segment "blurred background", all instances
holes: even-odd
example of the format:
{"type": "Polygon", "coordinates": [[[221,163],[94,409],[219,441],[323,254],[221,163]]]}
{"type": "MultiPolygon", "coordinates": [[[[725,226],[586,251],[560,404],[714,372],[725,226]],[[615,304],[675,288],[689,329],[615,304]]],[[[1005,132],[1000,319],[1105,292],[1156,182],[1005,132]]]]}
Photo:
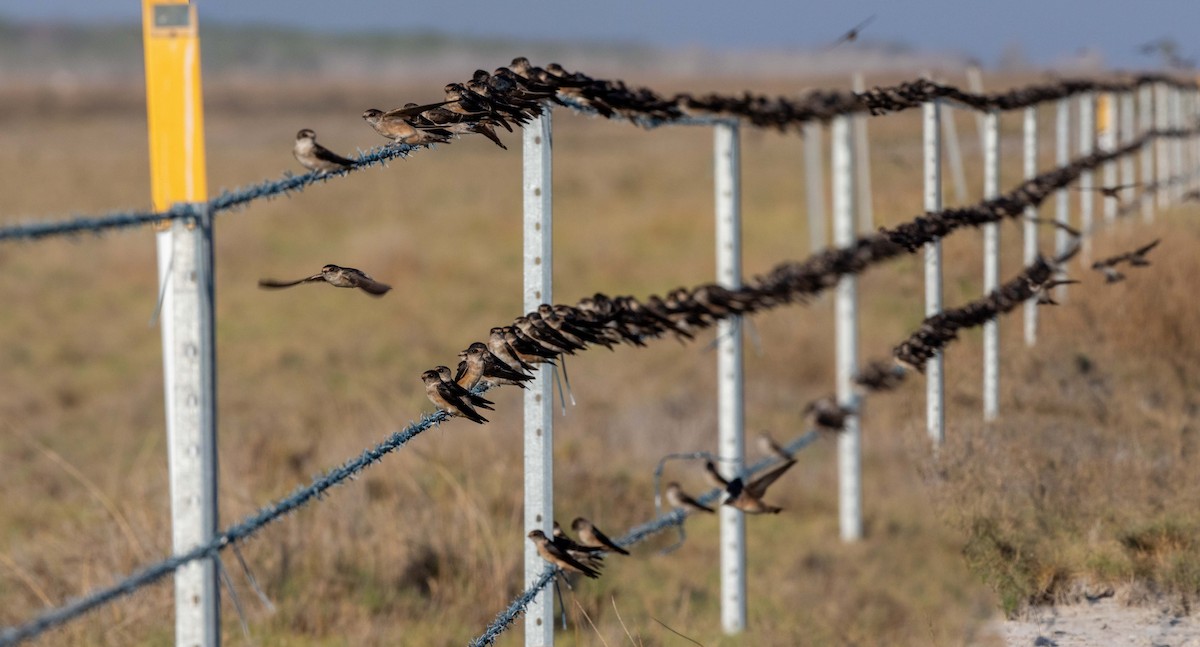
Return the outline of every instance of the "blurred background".
{"type": "MultiPolygon", "coordinates": [[[[568,593],[565,645],[624,642],[626,628],[645,645],[681,644],[657,620],[708,645],[896,644],[1002,644],[995,623],[1029,604],[1070,601],[1111,586],[1122,600],[1186,609],[1200,590],[1200,473],[1195,470],[1200,313],[1190,306],[1200,233],[1194,202],[1098,232],[1096,258],[1162,237],[1151,266],[1112,287],[1081,265],[1067,303],[1044,311],[1038,348],[1026,350],[1016,318],[1002,322],[1002,419],[986,428],[980,419],[980,336],[970,332],[948,352],[948,440],[936,457],[925,442],[922,379],[870,401],[864,419],[866,540],[846,546],[837,539],[835,443],[824,438],[770,492],[784,514],[748,520],[750,628],[736,639],[720,635],[715,519],[691,519],[687,544],[663,557],[667,535],[568,593]]],[[[1069,76],[1152,69],[1193,77],[1186,28],[1200,23],[1200,3],[1165,1],[1135,12],[1117,0],[1088,3],[842,2],[833,7],[784,2],[551,4],[269,2],[199,4],[210,191],[303,171],[290,155],[296,130],[312,127],[323,144],[344,155],[385,143],[358,117],[364,109],[438,100],[444,85],[521,56],[657,90],[798,95],[812,88],[848,88],[856,71],[871,85],[893,84],[931,70],[943,81],[965,88],[967,67],[979,64],[988,91],[1069,76]],[[833,46],[844,32],[873,16],[857,41],[833,46]]],[[[221,526],[230,524],[432,409],[417,377],[521,312],[520,137],[504,134],[508,152],[476,137],[217,217],[216,242],[221,526]],[[395,287],[384,299],[318,286],[262,292],[257,279],[309,276],[327,262],[358,267],[395,287]]],[[[0,246],[0,621],[6,626],[105,584],[170,553],[161,362],[153,234],[145,229],[0,246]]],[[[255,536],[242,550],[275,610],[259,602],[239,566],[230,569],[250,630],[246,637],[224,591],[227,645],[459,645],[480,631],[521,587],[521,399],[509,389],[496,393],[497,411],[485,427],[456,420],[421,436],[355,481],[255,536]]],[[[139,3],[0,2],[0,224],[150,207],[139,3]]],[[[642,129],[558,111],[555,117],[555,300],[564,304],[598,292],[644,296],[714,277],[712,134],[708,128],[642,129]]],[[[665,453],[715,449],[715,359],[710,334],[696,342],[583,353],[569,365],[577,405],[556,413],[556,502],[561,522],[582,514],[614,536],[653,515],[652,470],[665,453]]],[[[747,434],[790,439],[803,432],[802,404],[833,391],[832,299],[757,316],[747,337],[747,434]]],[[[748,277],[809,253],[800,136],[743,130],[744,270],[748,277]]],[[[920,115],[912,111],[869,121],[876,225],[895,225],[922,213],[920,115]]],[[[862,358],[885,357],[923,318],[921,259],[911,256],[862,278],[862,358]]],[[[40,639],[42,645],[162,645],[172,640],[170,584],[165,581],[40,639]]],[[[958,306],[981,294],[980,234],[967,230],[947,240],[946,304],[958,306]]],[[[968,178],[966,204],[981,200],[983,171],[974,114],[955,113],[968,178]]],[[[1002,117],[1002,191],[1020,181],[1020,115],[1002,117]]],[[[1003,225],[1002,281],[1020,270],[1020,226],[1003,225]]],[[[1042,108],[1041,169],[1053,167],[1052,106],[1042,108]]],[[[668,476],[697,491],[704,483],[698,467],[674,465],[668,476]]],[[[519,628],[500,644],[521,645],[519,628]]]]}

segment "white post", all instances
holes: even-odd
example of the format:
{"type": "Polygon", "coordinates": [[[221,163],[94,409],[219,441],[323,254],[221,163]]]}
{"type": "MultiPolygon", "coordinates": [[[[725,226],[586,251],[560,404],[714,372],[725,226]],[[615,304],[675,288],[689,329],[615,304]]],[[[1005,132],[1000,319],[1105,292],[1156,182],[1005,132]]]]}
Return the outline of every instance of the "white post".
{"type": "Polygon", "coordinates": [[[964,168],[962,154],[957,132],[955,117],[955,111],[951,105],[939,106],[945,139],[945,147],[948,157],[957,203],[964,204],[968,201],[964,168]]]}
{"type": "MultiPolygon", "coordinates": [[[[1030,106],[1024,109],[1023,142],[1023,151],[1024,155],[1023,166],[1024,176],[1027,180],[1037,176],[1038,171],[1038,135],[1037,106],[1030,106]]],[[[1039,243],[1039,227],[1033,220],[1038,217],[1038,208],[1032,205],[1025,208],[1024,214],[1026,219],[1023,225],[1023,260],[1025,267],[1030,266],[1037,258],[1039,243]]],[[[1024,338],[1027,345],[1031,347],[1036,344],[1037,332],[1037,298],[1027,299],[1024,309],[1024,338]]]]}
{"type": "MultiPolygon", "coordinates": [[[[1117,140],[1118,120],[1122,116],[1118,114],[1117,94],[1108,91],[1101,96],[1100,101],[1098,124],[1099,132],[1098,138],[1099,150],[1107,153],[1115,149],[1117,140]]],[[[1105,163],[1103,167],[1103,185],[1107,187],[1113,187],[1118,185],[1118,172],[1116,160],[1105,163]]],[[[1118,207],[1118,200],[1104,196],[1102,204],[1102,210],[1106,224],[1112,223],[1116,218],[1118,207]]]]}
{"type": "MultiPolygon", "coordinates": [[[[1081,172],[1079,185],[1080,203],[1080,230],[1083,234],[1081,256],[1081,261],[1085,266],[1090,265],[1091,253],[1091,237],[1093,228],[1094,188],[1094,173],[1090,170],[1081,172]]],[[[1079,95],[1079,132],[1078,149],[1081,156],[1086,156],[1094,153],[1095,131],[1095,122],[1094,117],[1095,97],[1090,91],[1079,95]]]]}
{"type": "MultiPolygon", "coordinates": [[[[1170,166],[1169,139],[1160,138],[1155,141],[1155,148],[1157,156],[1155,174],[1158,191],[1156,200],[1158,209],[1165,208],[1169,200],[1167,184],[1172,173],[1170,166]]],[[[1155,127],[1159,130],[1167,130],[1170,126],[1169,121],[1170,109],[1168,97],[1169,89],[1166,84],[1158,83],[1155,87],[1155,127]]]]}
{"type": "MultiPolygon", "coordinates": [[[[997,316],[984,323],[984,359],[983,400],[984,418],[988,421],[995,420],[998,415],[999,397],[999,324],[997,316]]],[[[985,174],[984,183],[984,200],[996,198],[999,194],[1000,157],[999,150],[999,114],[995,111],[988,111],[984,121],[985,144],[984,157],[985,174]]],[[[983,225],[984,243],[984,291],[988,294],[999,287],[1000,262],[999,255],[1000,239],[999,222],[992,222],[983,225]]]]}
{"type": "MultiPolygon", "coordinates": [[[[1172,162],[1172,184],[1169,191],[1170,198],[1174,202],[1178,202],[1182,197],[1185,185],[1184,150],[1184,139],[1176,137],[1169,140],[1171,144],[1172,162]]],[[[1183,99],[1182,89],[1175,87],[1170,89],[1171,105],[1171,129],[1181,129],[1183,122],[1183,99]]]]}
{"type": "MultiPolygon", "coordinates": [[[[169,293],[169,308],[164,315],[164,344],[168,344],[165,323],[169,318],[171,330],[166,366],[171,368],[169,384],[168,441],[173,553],[178,555],[212,539],[217,530],[217,470],[213,254],[211,216],[201,203],[202,215],[196,222],[174,221],[170,232],[171,247],[166,289],[169,293]]],[[[181,567],[175,574],[176,645],[191,647],[217,647],[220,643],[220,612],[216,560],[204,558],[181,567]]]]}
{"type": "MultiPolygon", "coordinates": [[[[982,95],[984,92],[982,73],[981,69],[976,65],[972,65],[968,67],[966,72],[968,84],[968,89],[972,94],[982,95]]],[[[986,137],[985,133],[986,127],[984,113],[977,111],[973,111],[975,116],[981,150],[986,147],[986,137]]]]}
{"type": "MultiPolygon", "coordinates": [[[[1151,141],[1143,147],[1141,153],[1141,197],[1142,217],[1145,222],[1151,222],[1154,218],[1154,200],[1150,190],[1156,180],[1154,153],[1158,142],[1151,141]]],[[[1139,87],[1139,119],[1141,135],[1144,135],[1154,129],[1155,118],[1153,86],[1146,84],[1139,87]]]]}
{"type": "MultiPolygon", "coordinates": [[[[868,117],[862,113],[857,113],[854,117],[853,125],[854,129],[855,159],[857,186],[858,191],[856,205],[861,223],[861,232],[874,232],[872,185],[871,181],[870,152],[868,137],[868,117]]],[[[865,81],[861,72],[854,74],[853,81],[854,91],[860,93],[865,91],[865,81]]]]}
{"type": "MultiPolygon", "coordinates": [[[[1133,90],[1121,94],[1119,114],[1120,118],[1119,135],[1119,141],[1121,145],[1127,145],[1133,142],[1136,137],[1135,128],[1135,98],[1133,90]]],[[[1123,190],[1122,196],[1137,196],[1137,188],[1133,186],[1136,182],[1135,169],[1135,157],[1131,155],[1124,155],[1120,161],[1120,167],[1121,173],[1120,184],[1129,188],[1123,190]]],[[[1124,206],[1126,201],[1122,200],[1118,207],[1124,206]]]]}
{"type": "Polygon", "coordinates": [[[820,122],[806,122],[803,126],[803,143],[805,163],[806,195],[808,230],[811,250],[815,253],[825,248],[828,243],[826,226],[825,189],[823,174],[822,138],[823,128],[820,122]]]}
{"type": "MultiPolygon", "coordinates": [[[[551,108],[546,104],[544,113],[523,128],[523,202],[524,224],[523,265],[524,279],[523,304],[526,312],[536,310],[539,305],[552,302],[552,145],[551,108]]],[[[555,376],[553,368],[542,368],[524,391],[524,530],[540,529],[550,537],[553,523],[553,480],[552,387],[555,376]]],[[[547,647],[553,645],[554,587],[546,587],[525,612],[525,647],[547,647]]],[[[547,564],[538,554],[532,542],[524,540],[524,559],[525,587],[532,585],[545,571],[547,564]]]]}
{"type": "MultiPolygon", "coordinates": [[[[831,130],[832,154],[834,230],[834,245],[839,248],[849,247],[856,240],[853,145],[850,118],[843,115],[834,118],[831,130]]],[[[857,278],[853,275],[845,275],[838,280],[835,305],[836,329],[836,391],[839,405],[857,410],[858,402],[853,380],[857,370],[857,278]]],[[[846,416],[845,429],[838,437],[840,530],[843,541],[855,541],[862,538],[861,440],[859,414],[846,416]]]]}
{"type": "MultiPolygon", "coordinates": [[[[940,102],[934,101],[923,104],[924,196],[924,207],[927,212],[936,212],[942,209],[941,143],[939,127],[940,102]]],[[[927,432],[933,444],[937,446],[943,444],[945,435],[943,354],[939,350],[926,366],[927,406],[927,432]]],[[[938,239],[925,245],[925,316],[931,316],[942,312],[942,241],[938,239]]]]}
{"type": "MultiPolygon", "coordinates": [[[[718,284],[731,289],[741,287],[740,145],[739,128],[736,122],[717,124],[714,134],[714,178],[716,210],[716,247],[718,284]]],[[[720,321],[718,328],[718,445],[722,468],[730,475],[742,471],[744,456],[744,404],[742,322],[739,316],[720,321]]],[[[746,622],[746,563],[744,515],[732,506],[720,506],[721,613],[723,630],[728,634],[737,634],[744,630],[746,622]]]]}
{"type": "MultiPolygon", "coordinates": [[[[1056,118],[1056,162],[1058,167],[1063,167],[1070,163],[1070,98],[1064,98],[1057,101],[1056,118]]],[[[1070,226],[1070,198],[1067,188],[1062,188],[1056,194],[1056,221],[1063,225],[1070,226]]],[[[1064,253],[1069,245],[1070,237],[1067,231],[1061,228],[1056,228],[1055,237],[1055,254],[1060,255],[1064,253]]],[[[1067,296],[1067,285],[1059,285],[1056,296],[1059,301],[1064,301],[1067,296]]],[[[1061,271],[1057,274],[1059,279],[1065,278],[1065,272],[1061,271]]]]}

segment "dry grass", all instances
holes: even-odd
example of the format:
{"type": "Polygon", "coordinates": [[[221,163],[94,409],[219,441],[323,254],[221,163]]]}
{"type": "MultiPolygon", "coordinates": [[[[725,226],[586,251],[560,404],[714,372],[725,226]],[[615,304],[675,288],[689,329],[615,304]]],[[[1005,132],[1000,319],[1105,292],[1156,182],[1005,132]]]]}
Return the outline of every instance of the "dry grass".
{"type": "MultiPolygon", "coordinates": [[[[1196,315],[1189,302],[1197,227],[1182,214],[1153,227],[1122,227],[1096,240],[1098,254],[1167,234],[1154,266],[1109,289],[1091,275],[1062,308],[1043,311],[1043,341],[1035,353],[1021,350],[1017,320],[1005,321],[1004,421],[981,428],[976,334],[949,351],[950,442],[934,463],[923,440],[921,380],[870,403],[865,424],[866,540],[854,546],[838,543],[833,443],[819,443],[772,493],[787,513],[749,521],[750,626],[743,638],[720,636],[714,519],[691,521],[687,546],[668,557],[642,546],[631,559],[613,559],[603,579],[576,587],[562,644],[645,644],[681,644],[657,620],[707,645],[960,644],[977,641],[985,621],[1028,600],[1057,599],[1075,577],[1148,582],[1165,591],[1194,595],[1197,583],[1195,435],[1196,315]]],[[[430,408],[415,377],[520,311],[520,155],[469,140],[217,220],[221,518],[233,522],[430,408]],[[317,287],[268,294],[254,287],[259,276],[299,276],[329,261],[359,267],[397,287],[385,300],[317,287]]],[[[156,298],[152,234],[140,231],[0,248],[0,377],[0,418],[17,431],[0,434],[0,623],[19,622],[43,607],[108,583],[170,550],[158,331],[146,325],[156,298]]],[[[519,396],[500,392],[492,425],[455,423],[428,433],[328,498],[268,528],[243,550],[279,611],[271,615],[256,602],[234,559],[229,563],[258,645],[462,644],[518,591],[521,549],[519,396]]],[[[625,126],[563,115],[556,130],[556,301],[571,302],[592,292],[648,294],[713,276],[711,134],[703,128],[642,133],[625,126]]],[[[556,501],[561,517],[585,514],[613,534],[652,515],[651,470],[664,452],[713,448],[715,433],[713,354],[665,341],[643,350],[593,351],[570,364],[578,405],[556,421],[556,501]]],[[[47,99],[37,112],[2,112],[0,218],[147,206],[145,126],[138,88],[97,97],[106,110],[88,114],[89,98],[47,99]]],[[[295,89],[210,86],[208,125],[210,188],[232,186],[295,167],[288,150],[296,129],[311,126],[336,151],[379,143],[357,116],[362,107],[425,100],[431,92],[350,86],[320,102],[293,103],[295,89]]],[[[800,405],[832,389],[832,312],[826,300],[754,320],[764,350],[747,352],[747,425],[786,437],[801,431],[800,405]]],[[[743,142],[746,273],[807,253],[799,139],[747,131],[743,142]]],[[[877,221],[895,222],[920,212],[918,115],[872,120],[877,221]]],[[[169,584],[159,584],[47,637],[41,645],[162,645],[171,634],[169,584]]],[[[922,317],[920,262],[906,259],[864,277],[863,354],[883,356],[922,317]]],[[[962,303],[980,289],[979,235],[968,231],[947,242],[947,302],[962,303]]],[[[1019,267],[1017,227],[1004,226],[1006,275],[1019,267]]],[[[977,160],[972,119],[960,121],[968,164],[977,160]]],[[[225,611],[228,645],[246,643],[228,604],[225,611]]],[[[1005,119],[1005,152],[1016,151],[1018,119],[1005,119]]],[[[1017,178],[1016,157],[1008,155],[1004,185],[1017,178]]],[[[682,471],[673,476],[698,489],[699,473],[682,471]]],[[[790,92],[798,83],[761,88],[790,92]]],[[[713,85],[677,80],[672,87],[713,85]]]]}

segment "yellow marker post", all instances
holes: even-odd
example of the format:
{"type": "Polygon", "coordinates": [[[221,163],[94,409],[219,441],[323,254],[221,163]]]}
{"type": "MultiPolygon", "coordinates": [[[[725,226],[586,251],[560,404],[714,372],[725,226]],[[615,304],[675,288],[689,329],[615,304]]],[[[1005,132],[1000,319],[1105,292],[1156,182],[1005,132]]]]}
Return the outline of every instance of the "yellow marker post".
{"type": "MultiPolygon", "coordinates": [[[[143,29],[153,206],[161,212],[183,202],[196,206],[197,218],[173,221],[157,233],[158,262],[171,499],[173,553],[181,554],[213,538],[217,528],[217,488],[212,247],[211,215],[205,210],[206,186],[199,38],[195,6],[184,0],[143,0],[143,29]]],[[[175,573],[175,622],[177,647],[218,647],[220,643],[219,592],[215,560],[205,559],[184,566],[175,573]]]]}

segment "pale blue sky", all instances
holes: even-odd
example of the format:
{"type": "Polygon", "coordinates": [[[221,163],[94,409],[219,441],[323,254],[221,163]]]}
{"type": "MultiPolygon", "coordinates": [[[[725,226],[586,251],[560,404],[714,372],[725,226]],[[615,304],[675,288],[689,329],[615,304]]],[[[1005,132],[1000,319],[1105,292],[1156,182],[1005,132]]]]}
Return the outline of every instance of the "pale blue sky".
{"type": "MultiPolygon", "coordinates": [[[[864,39],[904,42],[926,49],[961,52],[993,65],[1007,46],[1020,45],[1034,63],[1051,64],[1089,47],[1101,51],[1110,67],[1154,67],[1157,61],[1136,52],[1141,43],[1167,36],[1182,44],[1184,56],[1196,56],[1200,49],[1190,36],[1200,24],[1200,0],[883,0],[843,0],[814,3],[795,0],[605,0],[598,2],[531,0],[512,2],[486,2],[479,0],[435,0],[426,2],[297,0],[199,0],[200,19],[234,23],[282,24],[332,30],[376,29],[381,30],[434,29],[455,34],[561,40],[624,40],[671,46],[694,45],[713,47],[820,47],[869,15],[878,17],[865,31],[864,39]]],[[[0,0],[0,16],[21,19],[68,19],[81,22],[139,20],[140,4],[137,0],[0,0]]]]}

